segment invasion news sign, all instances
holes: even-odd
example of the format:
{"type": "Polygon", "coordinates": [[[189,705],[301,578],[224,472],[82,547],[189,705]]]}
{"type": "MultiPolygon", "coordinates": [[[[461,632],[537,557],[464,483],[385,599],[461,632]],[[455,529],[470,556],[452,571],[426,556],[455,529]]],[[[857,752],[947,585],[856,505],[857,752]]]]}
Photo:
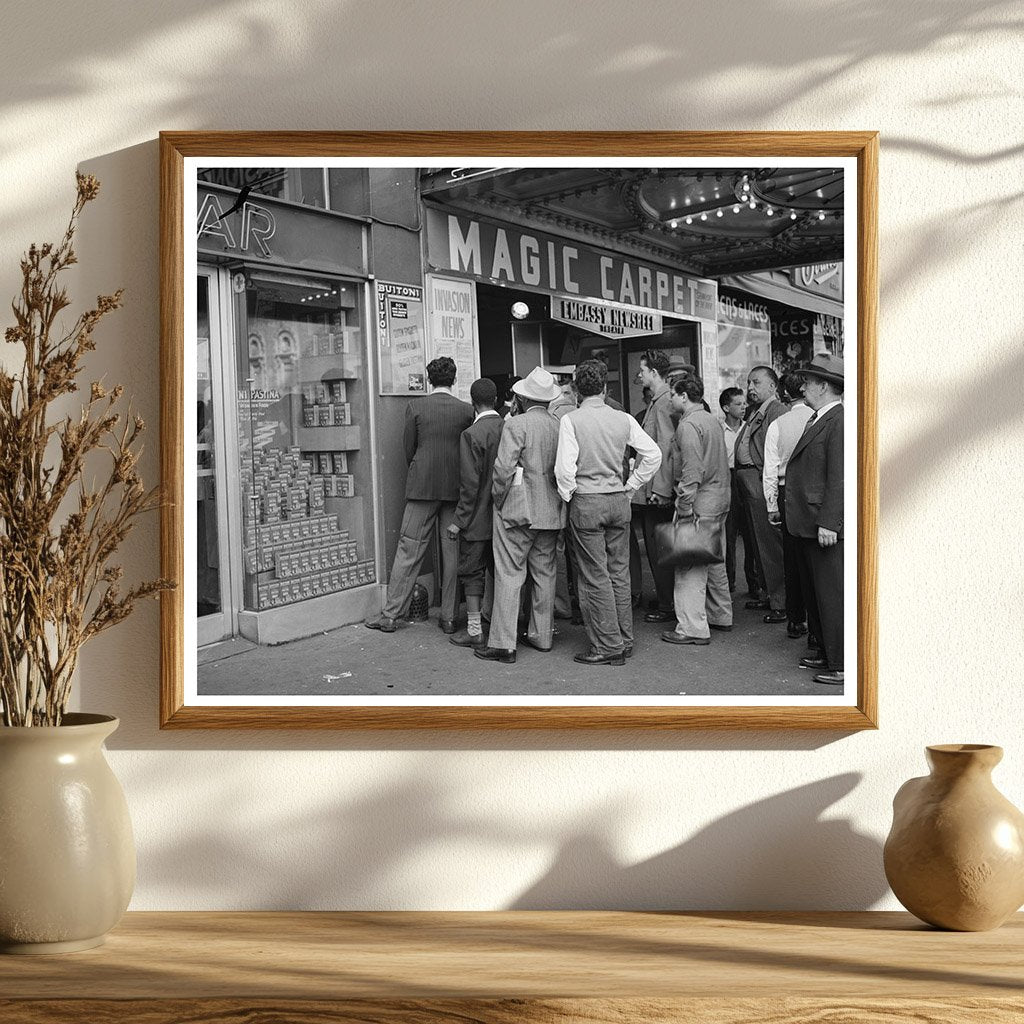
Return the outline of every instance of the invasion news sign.
{"type": "Polygon", "coordinates": [[[543,233],[507,224],[499,224],[430,206],[426,208],[427,250],[430,269],[465,274],[490,283],[531,288],[554,294],[601,300],[650,309],[654,311],[715,321],[717,310],[717,282],[696,278],[653,264],[636,261],[543,233]]]}
{"type": "Polygon", "coordinates": [[[629,338],[662,333],[662,315],[642,310],[633,310],[573,299],[561,296],[551,298],[551,318],[580,327],[591,332],[611,337],[629,338]]]}

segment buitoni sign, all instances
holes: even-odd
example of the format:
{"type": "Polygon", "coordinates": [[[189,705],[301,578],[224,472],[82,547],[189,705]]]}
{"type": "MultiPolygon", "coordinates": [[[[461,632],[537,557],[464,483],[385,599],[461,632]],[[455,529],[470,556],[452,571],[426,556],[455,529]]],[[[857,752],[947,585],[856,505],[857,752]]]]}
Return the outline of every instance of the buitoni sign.
{"type": "Polygon", "coordinates": [[[501,224],[430,206],[426,208],[427,256],[431,269],[460,273],[493,283],[533,288],[553,294],[604,300],[684,316],[716,320],[717,282],[689,276],[658,265],[623,258],[583,244],[511,225],[501,224]]]}

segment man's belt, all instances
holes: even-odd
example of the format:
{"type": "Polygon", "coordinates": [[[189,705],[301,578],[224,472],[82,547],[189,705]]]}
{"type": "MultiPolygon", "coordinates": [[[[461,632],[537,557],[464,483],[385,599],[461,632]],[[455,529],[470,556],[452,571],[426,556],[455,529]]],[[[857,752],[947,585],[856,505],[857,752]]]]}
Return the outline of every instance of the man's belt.
{"type": "Polygon", "coordinates": [[[758,469],[757,465],[751,464],[745,464],[741,465],[736,465],[735,469],[758,469]]]}

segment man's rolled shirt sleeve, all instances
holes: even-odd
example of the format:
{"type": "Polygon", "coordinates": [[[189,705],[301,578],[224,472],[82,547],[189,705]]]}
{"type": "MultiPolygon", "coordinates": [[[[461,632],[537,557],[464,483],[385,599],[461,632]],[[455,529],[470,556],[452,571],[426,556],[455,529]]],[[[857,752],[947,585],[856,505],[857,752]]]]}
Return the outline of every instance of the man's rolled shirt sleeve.
{"type": "Polygon", "coordinates": [[[780,463],[779,450],[779,429],[778,420],[774,420],[769,426],[766,435],[764,454],[764,465],[762,477],[762,486],[768,511],[773,514],[778,512],[778,472],[780,463]]]}
{"type": "MultiPolygon", "coordinates": [[[[559,493],[565,503],[570,501],[576,489],[576,474],[578,465],[579,447],[574,426],[567,414],[560,419],[558,443],[555,464],[555,478],[559,493]]],[[[643,434],[638,425],[639,432],[643,434]]]]}
{"type": "MultiPolygon", "coordinates": [[[[630,422],[628,443],[637,451],[637,458],[633,471],[626,484],[627,489],[640,490],[653,478],[662,462],[662,453],[660,448],[643,429],[634,418],[627,415],[630,422]]],[[[559,447],[561,451],[561,437],[559,447]]]]}

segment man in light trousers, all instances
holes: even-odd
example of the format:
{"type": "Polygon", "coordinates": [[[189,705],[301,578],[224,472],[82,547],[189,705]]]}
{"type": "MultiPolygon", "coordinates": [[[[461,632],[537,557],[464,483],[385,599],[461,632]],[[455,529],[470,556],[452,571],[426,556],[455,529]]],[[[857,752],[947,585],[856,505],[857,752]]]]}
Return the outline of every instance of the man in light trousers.
{"type": "Polygon", "coordinates": [[[523,380],[514,383],[513,389],[525,411],[506,420],[493,469],[492,486],[493,507],[494,600],[487,646],[473,651],[477,657],[506,664],[515,664],[520,596],[528,571],[531,583],[528,627],[521,638],[525,645],[546,653],[552,648],[557,541],[567,513],[555,485],[554,469],[560,423],[548,410],[547,405],[560,391],[551,373],[538,366],[523,380]]]}
{"type": "MultiPolygon", "coordinates": [[[[655,482],[654,492],[662,497],[674,495],[677,522],[691,522],[696,518],[707,529],[720,535],[723,554],[725,550],[725,524],[730,505],[731,483],[725,438],[721,423],[703,408],[704,385],[699,377],[689,375],[673,383],[672,404],[680,418],[669,456],[655,482]]],[[[662,634],[662,640],[675,644],[704,646],[710,643],[710,629],[731,631],[733,620],[730,590],[725,562],[680,566],[675,569],[674,601],[677,626],[662,634]]]]}
{"type": "Polygon", "coordinates": [[[600,360],[587,360],[577,366],[574,381],[581,405],[561,418],[555,469],[559,493],[569,505],[569,526],[577,565],[580,608],[591,646],[574,657],[575,662],[590,665],[621,665],[633,652],[632,608],[629,569],[630,502],[633,495],[651,479],[661,463],[661,450],[631,415],[605,404],[607,368],[600,360]],[[638,455],[633,471],[623,484],[623,462],[627,446],[634,447],[638,455]]]}

